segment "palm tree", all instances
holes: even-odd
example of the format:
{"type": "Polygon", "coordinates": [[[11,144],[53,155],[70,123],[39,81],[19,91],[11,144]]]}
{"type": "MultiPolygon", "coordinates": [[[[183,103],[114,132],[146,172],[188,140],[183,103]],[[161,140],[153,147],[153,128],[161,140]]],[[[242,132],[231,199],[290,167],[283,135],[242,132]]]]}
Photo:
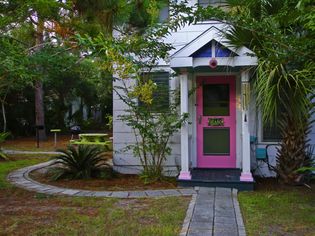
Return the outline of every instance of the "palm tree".
{"type": "Polygon", "coordinates": [[[315,62],[314,64],[315,47],[314,36],[315,32],[314,28],[306,27],[309,23],[306,17],[309,13],[306,7],[301,5],[301,1],[279,0],[228,0],[230,10],[227,17],[233,28],[225,34],[233,45],[238,46],[244,45],[252,49],[258,58],[258,66],[256,70],[256,78],[254,87],[257,103],[261,110],[264,123],[276,124],[280,128],[282,137],[276,158],[277,164],[273,169],[283,183],[291,184],[297,182],[300,178],[297,170],[302,167],[310,165],[310,158],[307,152],[308,143],[307,136],[309,132],[310,118],[310,112],[313,108],[312,99],[315,84],[314,77],[315,62]]]}

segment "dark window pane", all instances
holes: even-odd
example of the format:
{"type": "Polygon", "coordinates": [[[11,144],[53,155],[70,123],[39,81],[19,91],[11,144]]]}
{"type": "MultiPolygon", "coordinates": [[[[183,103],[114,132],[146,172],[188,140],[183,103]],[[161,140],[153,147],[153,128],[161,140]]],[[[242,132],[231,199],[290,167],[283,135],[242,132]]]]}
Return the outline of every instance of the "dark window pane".
{"type": "Polygon", "coordinates": [[[208,85],[203,85],[203,115],[206,116],[229,116],[229,85],[225,84],[206,84],[208,85]]]}
{"type": "Polygon", "coordinates": [[[281,138],[280,129],[277,124],[270,125],[272,124],[266,124],[264,125],[263,126],[263,141],[268,142],[276,142],[280,140],[281,138]]]}
{"type": "MultiPolygon", "coordinates": [[[[263,129],[262,131],[263,135],[262,140],[266,142],[277,142],[281,140],[281,131],[277,120],[271,123],[263,124],[263,129]]],[[[281,105],[278,105],[277,111],[278,109],[279,114],[285,114],[286,113],[286,109],[281,105]]],[[[280,116],[282,115],[278,115],[280,116]]]]}
{"type": "Polygon", "coordinates": [[[203,154],[206,155],[229,155],[230,153],[230,129],[228,128],[204,128],[203,131],[203,154]]]}

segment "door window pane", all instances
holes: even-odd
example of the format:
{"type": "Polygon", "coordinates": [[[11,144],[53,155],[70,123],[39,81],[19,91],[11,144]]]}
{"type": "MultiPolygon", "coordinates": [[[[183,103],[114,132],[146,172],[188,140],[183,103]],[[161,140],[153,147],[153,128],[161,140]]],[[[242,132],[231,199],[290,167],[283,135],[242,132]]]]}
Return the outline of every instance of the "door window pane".
{"type": "Polygon", "coordinates": [[[229,116],[229,85],[227,84],[205,84],[207,85],[203,85],[203,115],[206,116],[229,116]]]}
{"type": "Polygon", "coordinates": [[[206,155],[229,155],[230,153],[230,129],[228,128],[204,128],[203,131],[203,154],[206,155]]]}

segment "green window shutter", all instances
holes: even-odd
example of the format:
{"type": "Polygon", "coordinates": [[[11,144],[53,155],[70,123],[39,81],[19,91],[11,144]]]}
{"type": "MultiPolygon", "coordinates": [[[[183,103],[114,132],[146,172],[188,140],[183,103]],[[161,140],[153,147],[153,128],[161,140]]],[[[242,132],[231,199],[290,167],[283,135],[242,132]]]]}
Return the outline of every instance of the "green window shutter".
{"type": "Polygon", "coordinates": [[[155,84],[156,82],[157,88],[153,95],[153,103],[152,105],[154,110],[155,108],[157,112],[158,111],[160,110],[166,112],[167,111],[169,107],[169,98],[170,100],[169,93],[169,73],[158,73],[154,74],[152,79],[155,84]]]}
{"type": "MultiPolygon", "coordinates": [[[[167,72],[157,72],[155,73],[145,74],[144,78],[152,80],[157,86],[157,89],[154,91],[153,96],[153,101],[151,105],[150,106],[151,111],[159,113],[160,112],[164,112],[168,111],[169,107],[170,98],[169,77],[169,73],[167,72]]],[[[144,104],[139,101],[139,106],[144,106],[142,105],[144,104]]]]}

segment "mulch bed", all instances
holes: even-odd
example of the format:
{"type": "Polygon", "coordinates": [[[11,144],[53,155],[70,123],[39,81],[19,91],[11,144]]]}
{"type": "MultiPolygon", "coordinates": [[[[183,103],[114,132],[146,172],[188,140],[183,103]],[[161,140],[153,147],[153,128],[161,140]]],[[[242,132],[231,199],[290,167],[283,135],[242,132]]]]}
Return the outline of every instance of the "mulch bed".
{"type": "MultiPolygon", "coordinates": [[[[168,178],[164,181],[160,182],[156,182],[148,184],[144,184],[144,180],[140,179],[138,175],[130,175],[116,174],[114,178],[108,179],[99,179],[77,180],[67,180],[51,181],[48,175],[39,171],[33,171],[30,176],[37,181],[43,183],[59,187],[87,190],[102,191],[124,191],[156,189],[165,189],[176,188],[176,182],[175,178],[168,178]]],[[[54,144],[53,136],[48,136],[48,141],[40,141],[40,148],[36,148],[36,142],[34,137],[27,137],[19,138],[12,140],[8,140],[4,143],[3,147],[7,149],[23,150],[34,151],[54,151],[57,149],[66,149],[69,144],[70,139],[72,135],[66,135],[58,134],[58,139],[57,146],[55,149],[54,144]]],[[[10,158],[11,160],[18,159],[23,159],[24,155],[20,155],[15,154],[10,158]]],[[[109,160],[112,156],[112,152],[110,151],[105,154],[109,160]]]]}
{"type": "MultiPolygon", "coordinates": [[[[137,175],[132,175],[122,174],[116,173],[114,177],[110,179],[98,179],[76,180],[64,180],[52,181],[49,175],[40,170],[37,170],[30,173],[30,177],[39,182],[59,187],[77,189],[87,190],[102,191],[132,191],[137,190],[160,189],[169,189],[177,187],[176,178],[167,178],[161,182],[156,182],[145,184],[143,180],[137,175]]],[[[315,180],[307,184],[311,189],[303,185],[295,186],[285,185],[278,183],[277,178],[256,178],[255,191],[289,191],[293,189],[297,190],[303,194],[315,193],[315,180]]]]}
{"type": "Polygon", "coordinates": [[[155,182],[147,184],[144,184],[144,181],[137,175],[132,175],[116,174],[114,178],[108,179],[98,179],[76,180],[62,180],[54,181],[50,180],[49,175],[39,170],[30,173],[30,177],[37,181],[42,183],[59,187],[77,189],[99,191],[127,191],[157,189],[167,189],[176,188],[176,178],[168,178],[161,182],[155,182]]]}

